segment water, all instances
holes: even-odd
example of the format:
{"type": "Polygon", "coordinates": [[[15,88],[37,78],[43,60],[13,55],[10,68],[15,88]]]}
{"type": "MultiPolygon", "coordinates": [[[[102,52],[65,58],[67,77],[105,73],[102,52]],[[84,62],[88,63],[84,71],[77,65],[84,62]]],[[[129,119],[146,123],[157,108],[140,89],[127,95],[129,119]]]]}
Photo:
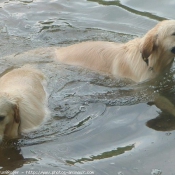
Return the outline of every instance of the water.
{"type": "Polygon", "coordinates": [[[175,119],[167,113],[162,111],[150,103],[153,99],[156,93],[160,93],[168,98],[175,104],[174,95],[175,90],[174,83],[174,66],[172,67],[171,72],[166,74],[155,82],[147,82],[139,84],[117,80],[105,75],[100,75],[90,71],[70,66],[61,65],[52,61],[48,54],[28,56],[23,52],[40,47],[63,46],[88,40],[101,40],[119,42],[125,42],[138,36],[141,36],[158,22],[163,19],[173,19],[175,14],[174,7],[174,2],[154,1],[149,1],[141,2],[137,0],[130,1],[78,0],[54,0],[50,1],[44,0],[1,0],[0,5],[0,53],[1,57],[0,74],[2,75],[8,71],[27,63],[36,65],[44,72],[48,79],[49,107],[52,113],[52,117],[38,130],[29,134],[23,135],[17,140],[5,140],[0,147],[0,171],[19,172],[18,174],[25,174],[29,171],[60,171],[62,174],[70,171],[89,174],[104,175],[133,175],[162,174],[171,175],[175,174],[174,166],[175,162],[174,156],[175,132],[175,119]]]}

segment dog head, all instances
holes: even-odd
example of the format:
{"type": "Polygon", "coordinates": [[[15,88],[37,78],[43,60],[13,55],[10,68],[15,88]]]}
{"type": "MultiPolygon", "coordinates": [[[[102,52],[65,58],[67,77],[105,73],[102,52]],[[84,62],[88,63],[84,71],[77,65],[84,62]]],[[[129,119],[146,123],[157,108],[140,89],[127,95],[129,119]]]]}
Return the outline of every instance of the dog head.
{"type": "Polygon", "coordinates": [[[0,97],[0,142],[1,142],[4,136],[4,135],[11,138],[15,138],[18,137],[19,127],[20,123],[19,110],[18,106],[5,97],[0,97]]]}
{"type": "Polygon", "coordinates": [[[169,64],[175,56],[175,20],[165,20],[159,23],[152,29],[142,38],[141,49],[142,59],[143,57],[144,61],[148,63],[148,57],[155,52],[156,52],[156,55],[159,51],[159,56],[160,54],[161,58],[168,59],[170,60],[163,61],[168,64],[169,64]]]}

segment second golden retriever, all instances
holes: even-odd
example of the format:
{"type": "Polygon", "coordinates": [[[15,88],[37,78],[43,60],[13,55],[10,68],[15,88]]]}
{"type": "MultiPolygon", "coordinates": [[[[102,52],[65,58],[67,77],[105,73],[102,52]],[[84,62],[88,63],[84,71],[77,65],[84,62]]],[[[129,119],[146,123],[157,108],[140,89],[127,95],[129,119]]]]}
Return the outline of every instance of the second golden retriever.
{"type": "MultiPolygon", "coordinates": [[[[152,79],[159,75],[166,70],[170,68],[173,62],[175,55],[175,20],[165,20],[158,23],[155,27],[150,30],[141,38],[137,38],[126,43],[118,43],[99,41],[90,41],[59,48],[55,50],[56,60],[66,64],[79,66],[87,68],[96,71],[105,73],[110,74],[117,78],[124,78],[132,80],[135,82],[140,82],[152,79]]],[[[155,98],[154,102],[157,107],[170,113],[175,116],[175,107],[169,100],[164,97],[157,94],[155,98]]]]}
{"type": "Polygon", "coordinates": [[[0,78],[0,142],[4,136],[4,135],[10,138],[14,138],[18,137],[20,133],[24,133],[36,129],[49,114],[47,105],[47,101],[46,92],[44,88],[45,78],[43,74],[38,70],[30,66],[24,66],[21,68],[15,69],[9,72],[0,78]]]}
{"type": "Polygon", "coordinates": [[[165,69],[171,65],[175,56],[175,20],[166,20],[157,24],[154,28],[147,32],[143,38],[137,38],[126,43],[118,43],[98,41],[94,42],[85,42],[69,46],[56,49],[56,59],[63,63],[85,67],[93,70],[111,74],[119,78],[127,78],[137,82],[145,81],[145,80],[153,78],[162,73],[165,69]]]}

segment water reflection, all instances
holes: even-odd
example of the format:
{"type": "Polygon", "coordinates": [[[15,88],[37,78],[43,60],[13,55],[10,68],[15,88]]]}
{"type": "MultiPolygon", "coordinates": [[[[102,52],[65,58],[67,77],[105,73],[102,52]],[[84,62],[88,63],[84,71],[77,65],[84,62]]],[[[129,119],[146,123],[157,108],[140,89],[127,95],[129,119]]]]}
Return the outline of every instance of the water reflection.
{"type": "Polygon", "coordinates": [[[35,159],[33,158],[24,158],[22,154],[20,146],[18,144],[18,140],[4,140],[0,145],[0,171],[11,171],[16,170],[16,169],[21,167],[25,164],[29,164],[38,160],[35,159]]]}
{"type": "Polygon", "coordinates": [[[139,11],[129,7],[130,6],[123,5],[119,0],[115,1],[111,1],[99,0],[87,0],[93,2],[98,2],[99,4],[106,5],[114,5],[122,8],[123,9],[127,10],[127,11],[137,15],[146,16],[144,17],[149,17],[150,19],[154,19],[160,21],[167,19],[168,18],[161,17],[151,13],[147,12],[145,12],[139,11]]]}
{"type": "Polygon", "coordinates": [[[160,115],[154,119],[149,120],[146,124],[148,127],[158,131],[171,131],[175,130],[175,117],[169,114],[165,113],[161,112],[163,113],[160,113],[160,115]]]}
{"type": "Polygon", "coordinates": [[[116,149],[109,151],[104,152],[98,155],[92,155],[88,157],[90,158],[82,158],[74,160],[69,160],[65,161],[69,164],[74,165],[77,163],[81,163],[82,164],[86,162],[90,162],[92,161],[99,160],[97,161],[101,160],[114,157],[125,153],[125,152],[130,151],[134,148],[134,144],[124,147],[119,147],[116,149]]]}

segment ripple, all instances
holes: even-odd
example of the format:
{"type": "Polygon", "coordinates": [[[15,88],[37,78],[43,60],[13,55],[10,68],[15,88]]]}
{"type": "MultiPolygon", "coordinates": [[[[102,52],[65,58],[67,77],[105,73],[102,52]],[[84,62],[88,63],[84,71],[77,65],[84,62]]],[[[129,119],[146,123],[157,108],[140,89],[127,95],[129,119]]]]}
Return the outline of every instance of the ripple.
{"type": "Polygon", "coordinates": [[[162,173],[162,171],[158,169],[152,169],[151,174],[152,175],[161,175],[162,173]]]}

